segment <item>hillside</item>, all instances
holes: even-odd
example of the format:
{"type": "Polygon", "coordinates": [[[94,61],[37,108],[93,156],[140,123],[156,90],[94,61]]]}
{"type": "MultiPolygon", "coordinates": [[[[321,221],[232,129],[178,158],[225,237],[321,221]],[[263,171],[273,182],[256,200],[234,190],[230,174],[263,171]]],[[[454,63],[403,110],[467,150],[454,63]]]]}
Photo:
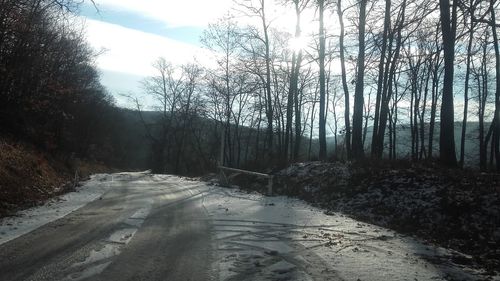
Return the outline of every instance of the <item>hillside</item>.
{"type": "Polygon", "coordinates": [[[116,109],[113,121],[117,121],[110,132],[115,132],[110,139],[114,145],[110,147],[97,138],[89,142],[85,153],[75,151],[70,152],[63,149],[51,150],[25,139],[12,137],[0,139],[0,217],[9,215],[17,210],[42,204],[48,199],[63,193],[73,190],[80,180],[86,179],[90,174],[101,172],[110,172],[116,169],[131,170],[143,170],[147,169],[149,153],[149,149],[144,143],[144,130],[135,112],[122,109],[116,109]]]}

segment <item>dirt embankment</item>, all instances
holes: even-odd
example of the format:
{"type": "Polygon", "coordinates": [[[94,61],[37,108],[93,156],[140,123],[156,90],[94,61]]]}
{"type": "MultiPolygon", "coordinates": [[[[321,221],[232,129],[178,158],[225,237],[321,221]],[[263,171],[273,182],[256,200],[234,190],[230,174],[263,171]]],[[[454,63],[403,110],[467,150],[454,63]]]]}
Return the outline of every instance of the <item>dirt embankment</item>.
{"type": "Polygon", "coordinates": [[[111,169],[99,164],[95,164],[79,161],[72,161],[57,159],[37,150],[32,146],[22,143],[18,143],[4,140],[0,140],[0,217],[11,215],[18,210],[42,204],[46,200],[52,197],[73,189],[75,185],[74,181],[75,177],[75,168],[79,171],[77,179],[87,178],[91,173],[108,171],[111,169]]]}

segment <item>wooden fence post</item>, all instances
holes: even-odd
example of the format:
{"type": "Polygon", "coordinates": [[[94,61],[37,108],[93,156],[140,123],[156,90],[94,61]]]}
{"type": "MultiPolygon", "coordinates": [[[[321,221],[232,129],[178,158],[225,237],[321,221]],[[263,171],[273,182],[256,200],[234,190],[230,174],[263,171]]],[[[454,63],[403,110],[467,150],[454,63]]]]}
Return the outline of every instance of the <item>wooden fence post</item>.
{"type": "Polygon", "coordinates": [[[271,176],[273,175],[269,176],[268,181],[268,196],[273,196],[273,189],[272,191],[273,185],[273,176],[271,176]]]}

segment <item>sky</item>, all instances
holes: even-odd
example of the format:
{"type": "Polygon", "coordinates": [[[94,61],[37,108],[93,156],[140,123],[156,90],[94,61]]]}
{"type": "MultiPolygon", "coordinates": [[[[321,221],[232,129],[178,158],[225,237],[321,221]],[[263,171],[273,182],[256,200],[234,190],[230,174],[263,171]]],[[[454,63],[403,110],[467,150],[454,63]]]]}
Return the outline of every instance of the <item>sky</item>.
{"type": "Polygon", "coordinates": [[[232,1],[228,0],[209,1],[205,0],[176,1],[172,0],[96,0],[97,9],[88,1],[82,6],[80,14],[85,24],[87,32],[87,39],[92,47],[101,53],[97,59],[97,65],[101,73],[101,82],[115,97],[119,106],[129,106],[127,100],[121,95],[140,95],[141,91],[140,81],[146,77],[155,74],[151,64],[160,57],[164,57],[173,64],[180,64],[197,61],[203,64],[208,63],[207,51],[199,44],[199,39],[207,25],[223,16],[230,9],[232,1]]]}
{"type": "MultiPolygon", "coordinates": [[[[175,65],[191,62],[196,62],[206,66],[211,64],[209,51],[202,47],[199,39],[209,24],[224,16],[229,12],[238,13],[234,8],[233,0],[137,0],[95,0],[98,9],[92,5],[90,1],[85,1],[81,9],[80,15],[85,23],[87,31],[87,39],[94,49],[101,52],[97,59],[97,65],[101,72],[101,82],[115,97],[119,106],[130,107],[130,103],[123,95],[140,95],[142,91],[140,82],[145,78],[154,74],[152,63],[160,57],[164,57],[168,61],[175,65]]],[[[294,10],[290,7],[284,8],[273,1],[267,1],[266,11],[272,20],[273,27],[293,33],[295,22],[294,10]]],[[[317,24],[312,21],[314,10],[303,15],[302,27],[304,35],[317,29],[317,24]]],[[[236,18],[240,24],[251,24],[251,19],[240,17],[236,18]]]]}

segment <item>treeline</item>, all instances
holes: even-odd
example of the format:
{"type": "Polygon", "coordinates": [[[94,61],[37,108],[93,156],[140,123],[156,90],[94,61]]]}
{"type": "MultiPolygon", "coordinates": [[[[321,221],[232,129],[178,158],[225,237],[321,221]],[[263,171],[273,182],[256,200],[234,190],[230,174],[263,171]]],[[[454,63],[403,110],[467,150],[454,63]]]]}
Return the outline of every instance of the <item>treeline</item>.
{"type": "Polygon", "coordinates": [[[86,42],[83,24],[77,20],[73,13],[81,2],[69,0],[0,0],[0,134],[4,138],[31,143],[40,149],[56,157],[89,159],[117,166],[125,166],[127,138],[124,137],[123,124],[131,121],[124,121],[124,112],[115,107],[113,99],[100,84],[99,74],[94,61],[97,55],[86,42]]]}
{"type": "Polygon", "coordinates": [[[389,158],[394,159],[407,156],[414,161],[436,159],[446,166],[463,166],[466,158],[466,134],[468,121],[479,122],[472,141],[478,146],[479,169],[500,168],[500,63],[496,16],[500,2],[495,0],[300,0],[273,1],[269,0],[236,0],[235,16],[230,14],[209,26],[202,37],[202,44],[214,53],[214,66],[197,71],[196,79],[188,79],[189,74],[166,76],[161,72],[150,81],[179,81],[179,77],[185,77],[196,91],[199,102],[195,107],[191,95],[173,102],[172,97],[190,92],[183,87],[157,85],[154,92],[148,87],[148,92],[159,95],[162,105],[172,106],[171,113],[189,109],[216,122],[213,133],[220,147],[210,155],[227,166],[242,166],[241,153],[247,150],[262,167],[314,158],[325,160],[332,157],[343,159],[389,158]],[[291,10],[295,15],[295,33],[280,31],[273,9],[291,10]],[[410,127],[411,140],[410,151],[402,153],[398,149],[401,127],[410,127]],[[303,16],[314,13],[315,32],[303,32],[303,16]],[[461,136],[455,136],[455,122],[462,122],[461,136]],[[241,128],[253,128],[249,135],[240,135],[241,128]],[[327,147],[327,135],[334,139],[333,147],[327,147]],[[316,138],[320,140],[318,150],[311,149],[316,138]],[[252,22],[246,25],[237,22],[252,22]]]}
{"type": "MultiPolygon", "coordinates": [[[[135,96],[131,97],[137,107],[137,112],[143,125],[148,146],[151,152],[150,165],[154,172],[196,175],[215,170],[220,161],[220,157],[224,157],[227,164],[234,166],[261,169],[270,166],[257,167],[263,158],[260,154],[259,147],[264,147],[263,138],[259,138],[260,130],[246,127],[238,120],[228,119],[220,120],[218,113],[223,107],[221,98],[218,93],[210,92],[206,79],[207,71],[198,65],[192,64],[180,66],[174,66],[161,57],[154,64],[157,74],[144,80],[143,85],[146,94],[150,96],[156,106],[153,106],[154,111],[144,111],[144,105],[140,98],[135,96]],[[228,142],[223,144],[222,139],[228,142]],[[224,155],[220,154],[223,149],[224,155]]],[[[247,111],[243,107],[240,112],[247,111]]]]}
{"type": "Polygon", "coordinates": [[[97,54],[85,43],[83,30],[72,15],[80,1],[32,0],[12,1],[2,0],[0,14],[0,54],[1,134],[30,141],[46,151],[102,161],[122,167],[144,167],[147,161],[155,171],[188,174],[201,173],[222,165],[260,169],[310,159],[373,159],[409,157],[413,162],[437,158],[445,165],[462,166],[466,161],[467,124],[471,121],[479,124],[472,141],[477,143],[479,166],[482,170],[500,167],[500,74],[500,61],[496,18],[499,2],[495,0],[458,0],[454,1],[410,0],[291,0],[283,1],[261,0],[236,0],[236,15],[228,15],[208,26],[200,40],[214,57],[212,66],[189,65],[173,66],[161,58],[154,64],[157,75],[144,80],[144,92],[155,99],[156,113],[145,113],[141,98],[134,98],[139,111],[135,113],[116,108],[112,98],[101,85],[94,61],[97,54]],[[274,11],[276,7],[294,13],[293,32],[285,32],[278,26],[274,11]],[[401,152],[402,127],[410,127],[410,151],[401,152]],[[306,16],[313,14],[314,31],[304,29],[306,16]],[[454,128],[457,121],[462,123],[462,133],[457,137],[454,128]]]}

